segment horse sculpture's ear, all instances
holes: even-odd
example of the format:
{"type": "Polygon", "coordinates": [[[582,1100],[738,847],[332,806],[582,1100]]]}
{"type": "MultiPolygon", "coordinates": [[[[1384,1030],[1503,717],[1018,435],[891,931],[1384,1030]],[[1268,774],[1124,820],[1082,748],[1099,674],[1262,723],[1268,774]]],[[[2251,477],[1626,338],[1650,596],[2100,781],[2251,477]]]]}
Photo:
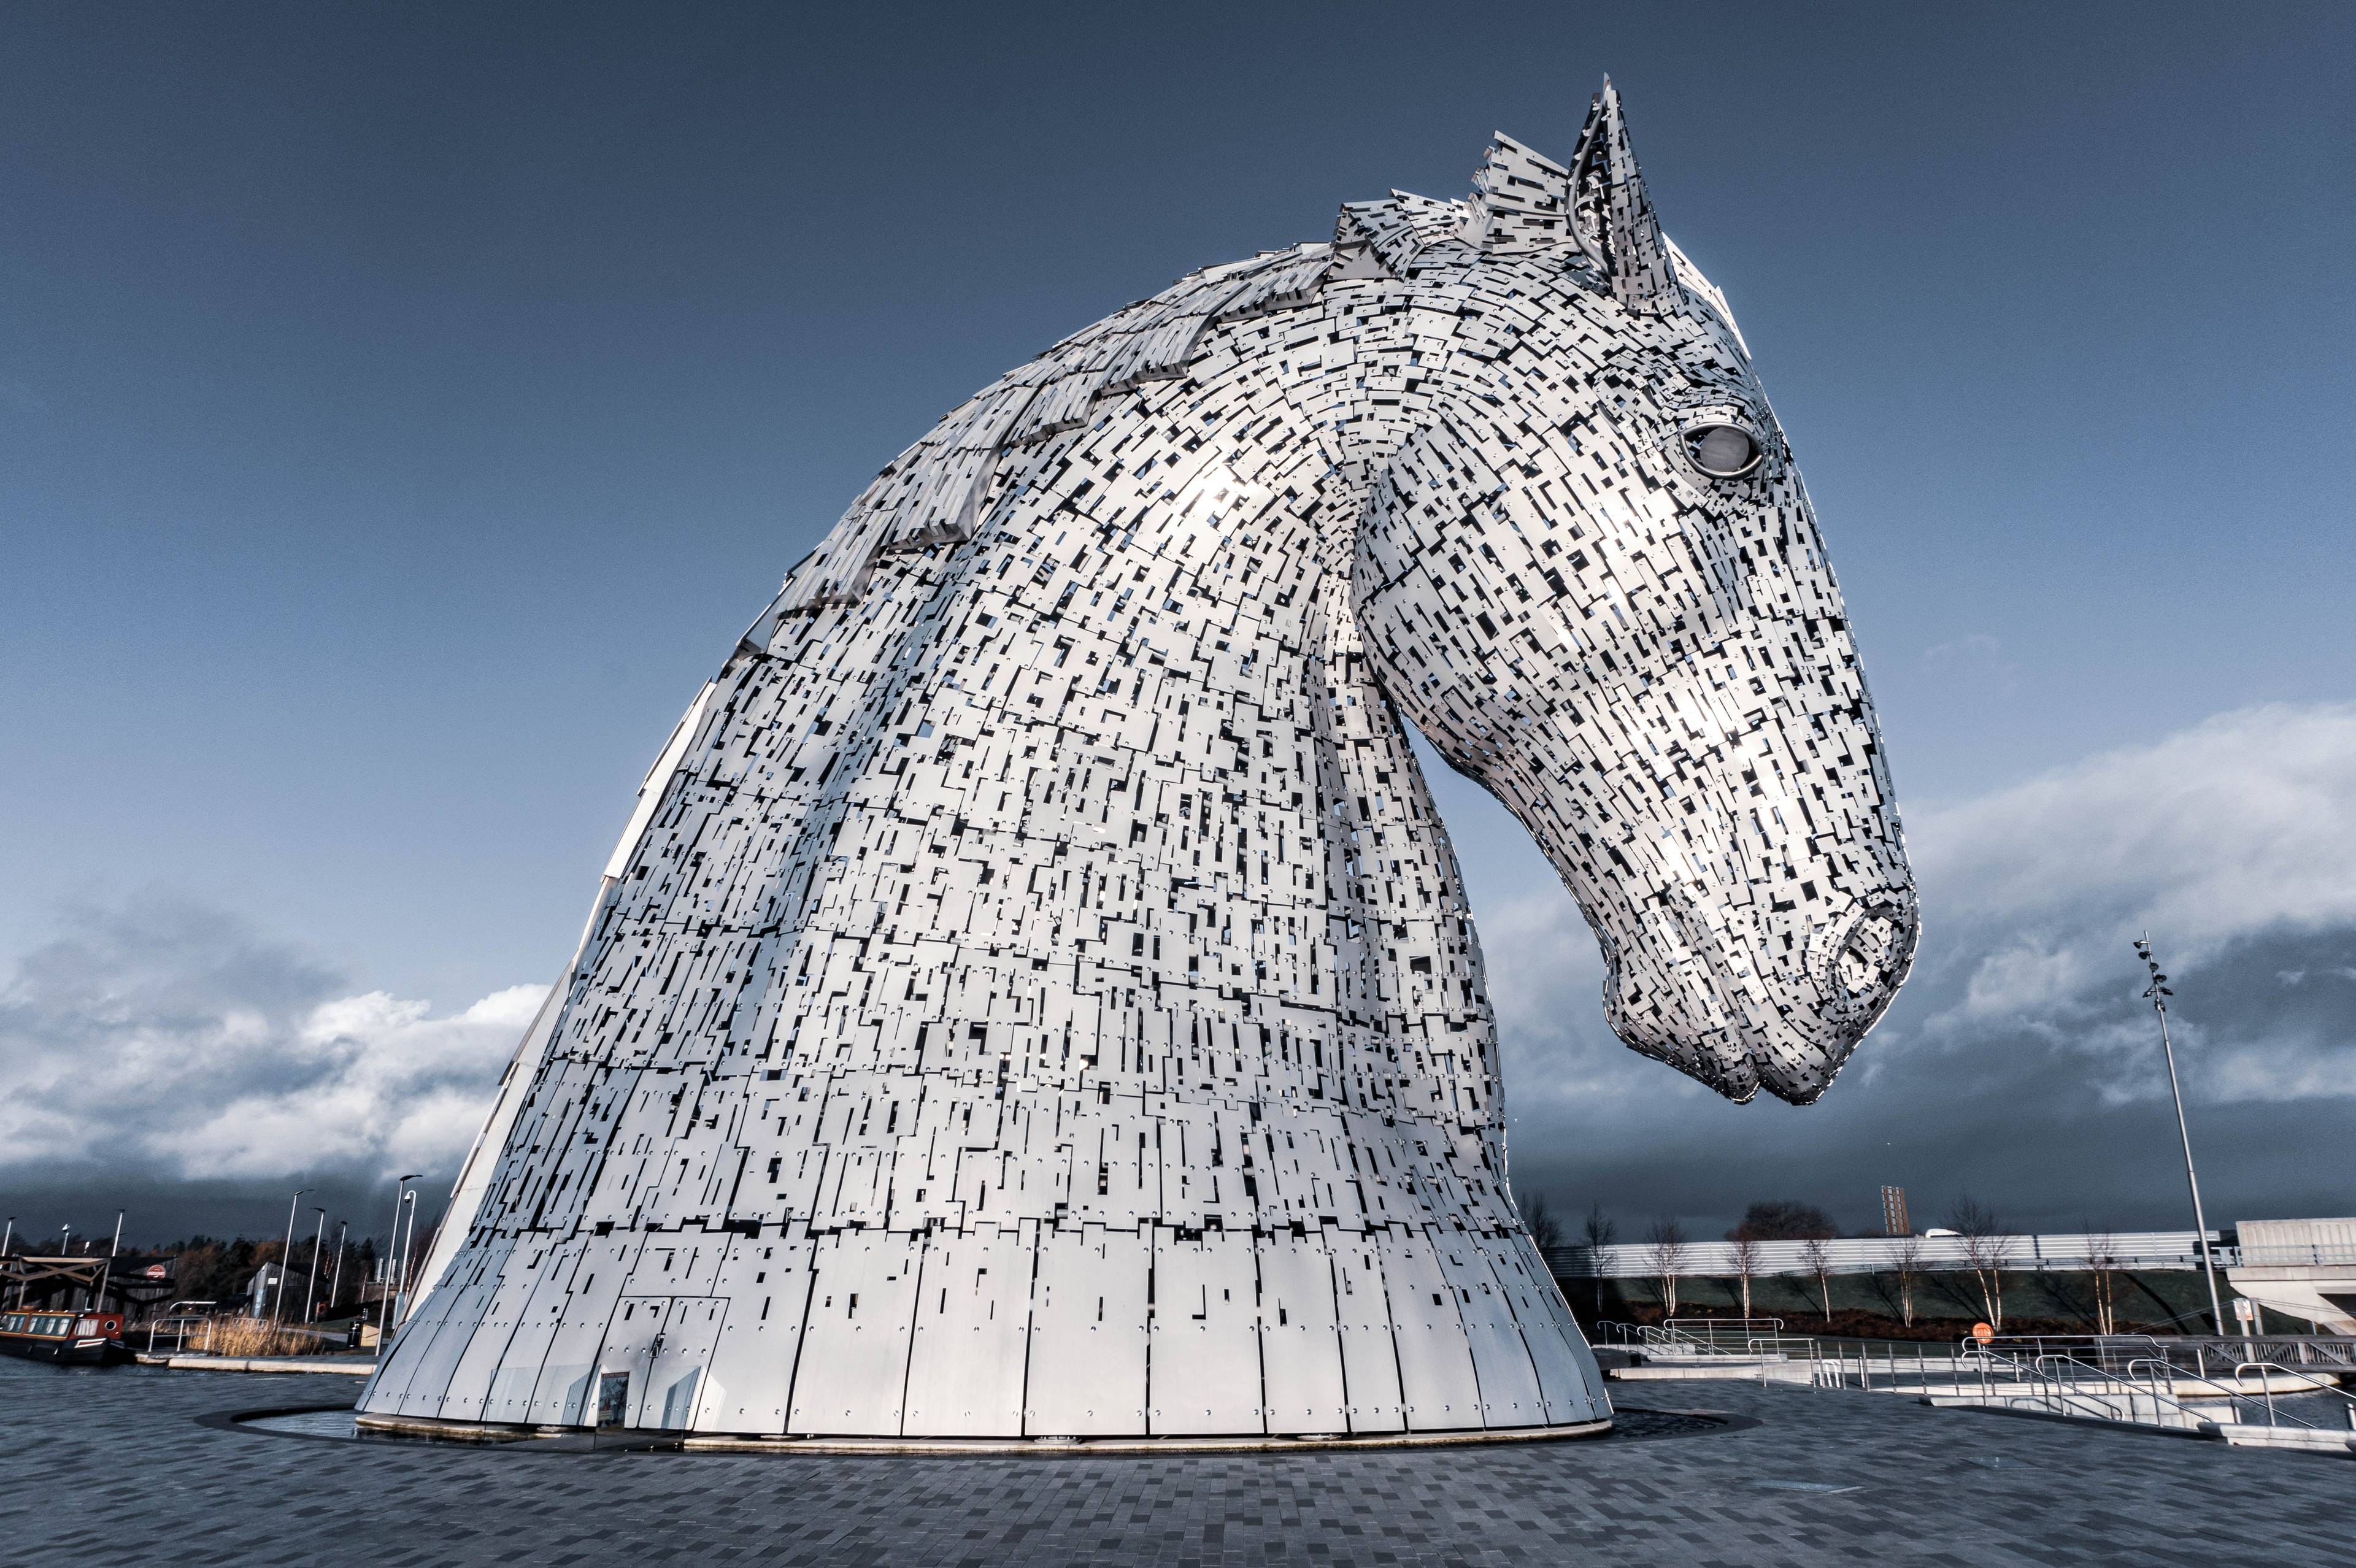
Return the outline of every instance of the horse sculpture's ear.
{"type": "Polygon", "coordinates": [[[1571,163],[1571,235],[1610,277],[1616,298],[1627,309],[1653,311],[1673,308],[1678,301],[1676,270],[1630,146],[1620,97],[1608,79],[1592,103],[1571,163]]]}

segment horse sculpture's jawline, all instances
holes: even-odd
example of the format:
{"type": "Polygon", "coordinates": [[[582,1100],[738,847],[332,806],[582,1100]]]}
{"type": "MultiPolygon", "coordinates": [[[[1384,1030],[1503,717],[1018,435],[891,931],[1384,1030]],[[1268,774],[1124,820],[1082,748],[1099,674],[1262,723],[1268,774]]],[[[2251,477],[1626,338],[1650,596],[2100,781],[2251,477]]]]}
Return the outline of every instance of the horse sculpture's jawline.
{"type": "Polygon", "coordinates": [[[432,1285],[362,1399],[367,1419],[622,1425],[722,1433],[941,1439],[1523,1434],[1588,1426],[1609,1416],[1593,1363],[1507,1193],[1491,1014],[1458,871],[1408,742],[1402,714],[1526,822],[1585,910],[1610,962],[1607,1009],[1624,1040],[1734,1095],[1815,1096],[1896,990],[1912,950],[1914,904],[1869,709],[1806,501],[1723,300],[1658,233],[1608,86],[1568,168],[1500,138],[1468,202],[1399,197],[1345,208],[1336,240],[1202,272],[986,388],[891,466],[804,564],[689,712],[642,793],[575,962],[518,1054],[425,1275],[432,1285]]]}

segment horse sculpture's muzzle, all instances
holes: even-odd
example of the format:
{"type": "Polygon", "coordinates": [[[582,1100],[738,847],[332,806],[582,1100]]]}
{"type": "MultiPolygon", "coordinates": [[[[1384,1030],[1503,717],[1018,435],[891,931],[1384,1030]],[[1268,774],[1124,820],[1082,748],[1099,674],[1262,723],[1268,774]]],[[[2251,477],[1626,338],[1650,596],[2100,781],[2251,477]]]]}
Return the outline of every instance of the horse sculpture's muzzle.
{"type": "Polygon", "coordinates": [[[1613,1030],[1633,1049],[1676,1066],[1733,1099],[1748,1101],[1762,1088],[1795,1105],[1816,1100],[1896,996],[1912,960],[1919,923],[1912,889],[1863,896],[1806,923],[1714,918],[1690,902],[1642,924],[1651,940],[1607,953],[1606,1008],[1613,1030]]]}

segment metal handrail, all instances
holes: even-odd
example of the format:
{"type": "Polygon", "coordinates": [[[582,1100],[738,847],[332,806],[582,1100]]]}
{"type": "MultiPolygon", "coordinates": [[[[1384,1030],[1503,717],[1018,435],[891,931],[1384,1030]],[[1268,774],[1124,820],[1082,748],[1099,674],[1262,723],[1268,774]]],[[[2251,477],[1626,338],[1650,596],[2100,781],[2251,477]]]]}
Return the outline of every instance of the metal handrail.
{"type": "MultiPolygon", "coordinates": [[[[2169,1375],[2172,1399],[2174,1388],[2187,1381],[2219,1391],[2238,1418],[2242,1403],[2254,1397],[2246,1388],[2227,1385],[2202,1374],[2188,1374],[2180,1368],[2163,1359],[2144,1358],[2129,1362],[2130,1377],[2141,1367],[2157,1394],[2158,1369],[2164,1369],[2169,1375]]],[[[2279,1424],[2270,1383],[2262,1379],[2258,1394],[2263,1400],[2270,1429],[2279,1424]]],[[[2319,1430],[2315,1424],[2294,1416],[2282,1415],[2279,1419],[2310,1430],[2319,1430]]]]}
{"type": "MultiPolygon", "coordinates": [[[[1987,1404],[2125,1424],[2203,1428],[2216,1425],[2214,1415],[2191,1407],[2178,1388],[2188,1381],[2226,1401],[2238,1422],[2248,1404],[2264,1404],[2268,1426],[2330,1430],[2275,1405],[2278,1391],[2264,1374],[2276,1373],[2298,1384],[2298,1392],[2339,1396],[2356,1431],[2356,1397],[2324,1377],[2260,1358],[2246,1358],[2234,1368],[2235,1384],[2179,1366],[2169,1352],[2179,1349],[2147,1336],[2083,1337],[2091,1343],[2061,1348],[2061,1336],[2019,1336],[2012,1344],[1967,1337],[1949,1349],[1942,1367],[1927,1344],[1914,1347],[1911,1369],[1901,1361],[1900,1345],[1889,1344],[1878,1367],[1869,1346],[1857,1347],[1854,1368],[1847,1349],[1812,1356],[1811,1386],[1934,1394],[1942,1382],[1948,1392],[1987,1404]],[[2124,1369],[2113,1357],[2131,1349],[2147,1349],[2155,1354],[2127,1357],[2124,1369]],[[2261,1387],[2252,1390],[2240,1379],[2250,1371],[2261,1373],[2261,1387]],[[2036,1353],[2025,1359],[2015,1352],[2032,1347],[2036,1353]],[[2139,1407],[2147,1403],[2151,1420],[2147,1423],[2139,1407]],[[2095,1360],[2076,1352],[2091,1349],[2095,1360]]],[[[1769,1341],[1753,1341],[1754,1351],[1769,1349],[1769,1341]]]]}
{"type": "Polygon", "coordinates": [[[1749,1326],[1758,1322],[1772,1326],[1767,1339],[1781,1341],[1781,1319],[1676,1319],[1657,1325],[1639,1325],[1642,1344],[1698,1356],[1731,1356],[1753,1353],[1761,1339],[1748,1332],[1749,1326]],[[1679,1324],[1700,1323],[1713,1326],[1708,1333],[1696,1334],[1679,1324]],[[1718,1331],[1721,1329],[1742,1332],[1744,1338],[1740,1345],[1718,1331]]]}
{"type": "Polygon", "coordinates": [[[2314,1392],[2326,1393],[2340,1398],[2346,1406],[2351,1428],[2356,1430],[2356,1397],[2350,1394],[2335,1381],[2324,1379],[2294,1368],[2288,1368],[2269,1360],[2250,1360],[2236,1364],[2235,1374],[2237,1381],[2244,1371],[2254,1368],[2260,1371],[2262,1378],[2277,1371],[2312,1384],[2314,1392]]]}
{"type": "Polygon", "coordinates": [[[1664,1319],[1664,1326],[1673,1328],[1687,1325],[1698,1325],[1706,1337],[1714,1337],[1721,1331],[1749,1331],[1753,1328],[1762,1327],[1772,1332],[1781,1332],[1784,1320],[1772,1317],[1675,1317],[1664,1319]]]}
{"type": "MultiPolygon", "coordinates": [[[[2107,1369],[2060,1352],[2047,1352],[2036,1358],[2033,1375],[2040,1385],[2051,1383],[2057,1398],[2094,1405],[2098,1418],[2117,1422],[2132,1422],[2132,1403],[2128,1417],[2120,1417],[2102,1395],[2083,1392],[2078,1388],[2078,1372],[2090,1373],[2104,1385],[2115,1385],[2122,1381],[2107,1369]]],[[[2205,1419],[2187,1407],[2172,1390],[2163,1392],[2155,1379],[2146,1392],[2152,1401],[2155,1415],[2171,1413],[2188,1425],[2199,1426],[2205,1419]]],[[[2126,1387],[2132,1392],[2132,1379],[2126,1381],[2126,1387]]]]}
{"type": "MultiPolygon", "coordinates": [[[[2267,1360],[2253,1360],[2237,1363],[2233,1371],[2237,1386],[2244,1372],[2254,1369],[2261,1376],[2261,1389],[2266,1397],[2270,1427],[2274,1423],[2272,1375],[2278,1372],[2308,1385],[2308,1392],[2329,1394],[2342,1400],[2349,1428],[2356,1431],[2356,1396],[2351,1396],[2335,1382],[2267,1360]]],[[[2328,1430],[2319,1424],[2306,1422],[2290,1415],[2292,1423],[2314,1430],[2328,1430]]]]}

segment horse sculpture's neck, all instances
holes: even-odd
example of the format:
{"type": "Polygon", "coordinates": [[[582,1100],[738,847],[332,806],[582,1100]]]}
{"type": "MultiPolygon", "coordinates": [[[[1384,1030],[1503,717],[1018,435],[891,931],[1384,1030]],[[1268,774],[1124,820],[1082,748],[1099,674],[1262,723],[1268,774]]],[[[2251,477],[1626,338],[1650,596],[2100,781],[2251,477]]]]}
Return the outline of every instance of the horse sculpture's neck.
{"type": "MultiPolygon", "coordinates": [[[[1017,475],[999,474],[970,547],[907,549],[879,562],[860,603],[787,624],[766,656],[745,660],[747,679],[771,666],[809,754],[785,766],[788,783],[823,773],[801,834],[815,875],[776,922],[797,951],[776,955],[796,1026],[765,1046],[796,1074],[806,1039],[837,1040],[873,1010],[872,983],[809,992],[799,979],[916,944],[953,943],[991,974],[986,1007],[973,1008],[967,973],[903,987],[902,1033],[977,1018],[1000,1019],[1040,1036],[1023,1054],[1032,1092],[1249,1095],[1255,1110],[1323,1105],[1417,1119],[1423,1181],[1502,1222],[1492,1036],[1478,956],[1452,857],[1397,717],[1367,672],[1350,617],[1348,564],[1365,480],[1366,420],[1341,413],[1367,400],[1345,356],[1320,356],[1297,315],[1221,325],[1207,371],[1148,387],[1126,408],[1017,475]]],[[[1180,1223],[1198,1219],[1107,1194],[1079,1193],[1072,1208],[1129,1225],[1157,1211],[1180,1223]]],[[[1367,320],[1373,285],[1332,290],[1323,311],[1335,323],[1367,320]]],[[[1320,1203],[1307,1185],[1274,1206],[1304,1216],[1320,1203]]],[[[1248,1203],[1222,1219],[1248,1228],[1248,1203]]]]}

